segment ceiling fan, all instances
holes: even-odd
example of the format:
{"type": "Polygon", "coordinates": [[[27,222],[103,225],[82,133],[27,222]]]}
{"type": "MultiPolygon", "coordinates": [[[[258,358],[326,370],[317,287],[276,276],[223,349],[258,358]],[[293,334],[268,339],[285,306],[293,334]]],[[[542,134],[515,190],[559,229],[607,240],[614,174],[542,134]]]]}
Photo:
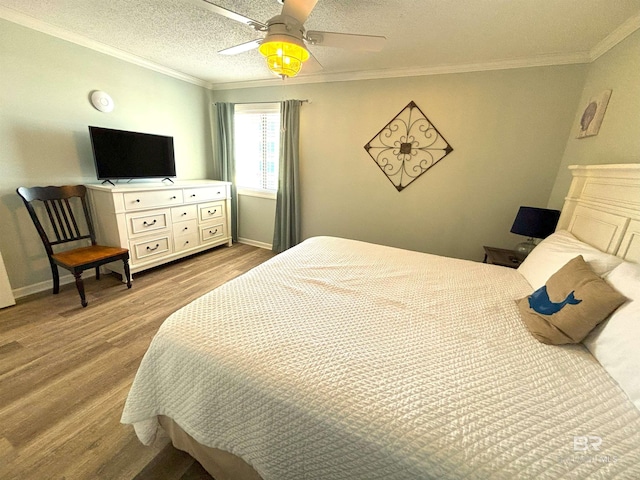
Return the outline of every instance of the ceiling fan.
{"type": "Polygon", "coordinates": [[[283,5],[281,14],[273,17],[265,23],[257,21],[215,4],[208,0],[195,0],[201,5],[215,13],[247,25],[257,31],[266,33],[265,37],[222,50],[217,53],[228,55],[234,55],[257,48],[266,59],[268,68],[276,74],[282,77],[292,77],[298,74],[302,67],[303,63],[309,60],[318,68],[322,68],[307,48],[307,45],[337,47],[360,51],[377,51],[381,50],[386,39],[382,36],[377,36],[350,34],[319,31],[307,31],[304,27],[304,23],[319,0],[279,0],[283,5]]]}

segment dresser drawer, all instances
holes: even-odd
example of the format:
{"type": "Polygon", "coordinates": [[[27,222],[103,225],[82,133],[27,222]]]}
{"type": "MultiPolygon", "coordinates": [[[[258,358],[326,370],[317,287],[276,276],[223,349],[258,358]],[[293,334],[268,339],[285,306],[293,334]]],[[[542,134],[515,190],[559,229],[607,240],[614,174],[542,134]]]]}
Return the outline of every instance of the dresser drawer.
{"type": "Polygon", "coordinates": [[[171,218],[174,223],[183,221],[188,220],[193,220],[197,219],[197,205],[184,205],[186,206],[175,207],[171,209],[171,218]]]}
{"type": "Polygon", "coordinates": [[[187,188],[183,189],[184,195],[184,203],[192,203],[226,198],[226,186],[222,185],[217,187],[187,188]]]}
{"type": "Polygon", "coordinates": [[[150,208],[183,204],[183,192],[179,189],[174,189],[172,190],[144,191],[142,192],[127,192],[123,194],[124,198],[124,205],[126,210],[137,210],[146,208],[150,208]]]}
{"type": "Polygon", "coordinates": [[[197,233],[198,229],[198,225],[196,220],[188,220],[188,221],[173,223],[173,232],[174,236],[181,235],[186,235],[192,233],[197,233]]]}
{"type": "Polygon", "coordinates": [[[130,237],[137,236],[168,229],[171,224],[170,217],[170,212],[167,208],[166,210],[156,210],[148,212],[142,212],[135,214],[126,214],[128,232],[130,237]]]}
{"type": "Polygon", "coordinates": [[[179,252],[185,250],[195,247],[199,244],[198,239],[198,233],[196,229],[193,232],[187,235],[180,235],[174,237],[174,248],[175,252],[179,252]]]}
{"type": "Polygon", "coordinates": [[[224,223],[216,223],[205,227],[200,227],[200,239],[202,243],[213,241],[226,237],[224,223]]]}
{"type": "Polygon", "coordinates": [[[198,205],[198,216],[200,223],[206,222],[222,218],[224,215],[224,209],[225,205],[224,202],[217,202],[200,205],[198,205]]]}
{"type": "Polygon", "coordinates": [[[131,246],[130,251],[132,255],[134,264],[136,260],[141,260],[150,259],[151,257],[162,256],[171,252],[171,247],[169,234],[165,236],[161,236],[150,240],[148,239],[137,242],[131,242],[131,246]]]}

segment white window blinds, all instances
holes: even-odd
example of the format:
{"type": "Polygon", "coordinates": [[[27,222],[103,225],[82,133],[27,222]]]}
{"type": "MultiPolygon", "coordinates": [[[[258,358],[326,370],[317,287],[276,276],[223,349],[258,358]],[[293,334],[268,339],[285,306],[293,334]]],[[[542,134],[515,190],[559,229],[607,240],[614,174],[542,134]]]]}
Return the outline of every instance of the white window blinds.
{"type": "Polygon", "coordinates": [[[234,140],[236,171],[236,183],[238,187],[242,187],[260,190],[277,190],[279,153],[280,125],[280,103],[260,103],[258,104],[237,104],[234,108],[234,140]]]}

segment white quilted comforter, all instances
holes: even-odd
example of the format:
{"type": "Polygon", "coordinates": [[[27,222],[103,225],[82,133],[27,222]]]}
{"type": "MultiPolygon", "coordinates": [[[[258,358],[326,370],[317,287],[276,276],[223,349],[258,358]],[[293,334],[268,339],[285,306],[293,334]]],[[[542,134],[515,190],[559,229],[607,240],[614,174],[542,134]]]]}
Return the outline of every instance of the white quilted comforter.
{"type": "Polygon", "coordinates": [[[309,240],[198,299],[169,317],[156,335],[140,367],[126,404],[121,421],[133,424],[142,443],[151,443],[158,427],[156,415],[168,415],[201,444],[230,451],[248,461],[266,480],[339,479],[479,479],[640,478],[640,413],[583,346],[545,346],[531,337],[521,322],[514,301],[532,290],[516,270],[322,236],[309,240]]]}

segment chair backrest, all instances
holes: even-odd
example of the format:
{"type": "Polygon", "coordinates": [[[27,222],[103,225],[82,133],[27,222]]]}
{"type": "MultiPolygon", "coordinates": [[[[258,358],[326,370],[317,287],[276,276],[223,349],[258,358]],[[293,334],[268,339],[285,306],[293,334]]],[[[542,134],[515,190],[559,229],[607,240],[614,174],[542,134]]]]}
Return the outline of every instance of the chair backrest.
{"type": "Polygon", "coordinates": [[[49,255],[53,254],[52,246],[85,239],[89,239],[92,245],[96,245],[95,233],[89,212],[86,196],[86,187],[82,185],[74,186],[20,187],[16,191],[22,199],[49,255]],[[82,224],[76,216],[70,200],[75,197],[79,198],[85,223],[88,231],[84,230],[82,224]],[[33,204],[36,200],[43,203],[46,214],[38,215],[33,204]],[[55,240],[50,239],[47,231],[52,232],[52,236],[55,236],[55,240]]]}

